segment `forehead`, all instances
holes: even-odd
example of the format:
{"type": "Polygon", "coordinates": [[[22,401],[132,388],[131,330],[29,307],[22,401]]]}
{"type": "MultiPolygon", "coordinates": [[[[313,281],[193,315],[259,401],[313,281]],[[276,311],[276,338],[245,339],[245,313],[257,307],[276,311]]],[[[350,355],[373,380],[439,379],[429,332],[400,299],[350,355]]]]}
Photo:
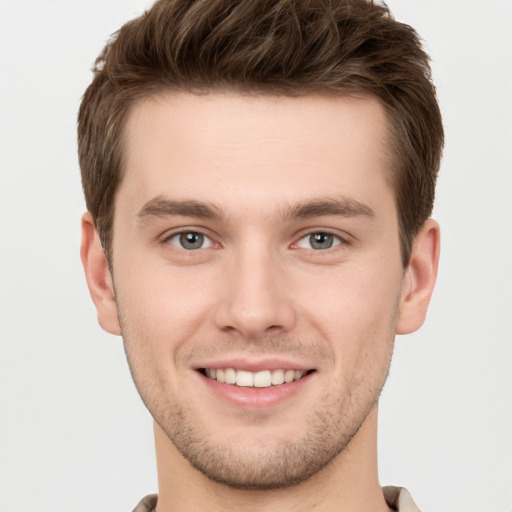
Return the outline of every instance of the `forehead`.
{"type": "Polygon", "coordinates": [[[365,188],[387,184],[388,164],[387,121],[384,109],[378,101],[370,98],[307,96],[295,98],[268,96],[243,96],[235,93],[198,95],[183,93],[170,93],[141,101],[135,105],[128,118],[125,131],[125,174],[119,192],[140,196],[140,201],[148,200],[157,195],[174,195],[178,193],[189,198],[211,200],[211,194],[222,186],[237,194],[242,202],[254,199],[259,194],[290,202],[307,199],[308,194],[331,195],[334,188],[342,188],[341,193],[356,196],[365,188]]]}

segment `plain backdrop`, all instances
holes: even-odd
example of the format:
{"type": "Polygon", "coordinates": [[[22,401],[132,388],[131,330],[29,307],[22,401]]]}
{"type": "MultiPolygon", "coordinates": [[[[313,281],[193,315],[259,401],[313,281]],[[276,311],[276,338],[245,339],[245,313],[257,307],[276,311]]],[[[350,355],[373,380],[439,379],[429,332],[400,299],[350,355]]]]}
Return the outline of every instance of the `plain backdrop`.
{"type": "MultiPolygon", "coordinates": [[[[97,324],[79,260],[80,216],[84,209],[76,155],[75,122],[80,98],[91,79],[90,67],[111,33],[150,4],[148,0],[0,0],[0,512],[125,512],[131,510],[143,495],[157,490],[151,419],[141,402],[130,379],[120,339],[103,333],[97,324]]],[[[443,244],[439,279],[425,326],[417,334],[398,338],[391,373],[382,398],[379,442],[381,483],[408,486],[423,512],[511,512],[512,504],[512,0],[390,0],[389,5],[397,18],[417,28],[430,55],[446,128],[446,149],[439,182],[435,216],[442,224],[443,244]]]]}

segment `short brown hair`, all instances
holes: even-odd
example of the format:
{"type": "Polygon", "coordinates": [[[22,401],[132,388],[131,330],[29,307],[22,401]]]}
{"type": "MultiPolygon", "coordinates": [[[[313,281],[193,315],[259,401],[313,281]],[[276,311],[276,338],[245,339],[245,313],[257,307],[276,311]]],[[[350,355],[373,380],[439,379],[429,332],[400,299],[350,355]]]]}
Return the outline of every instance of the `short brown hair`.
{"type": "Polygon", "coordinates": [[[431,215],[443,144],[443,128],[427,56],[414,29],[393,19],[386,6],[369,0],[159,0],[143,15],[125,24],[112,38],[96,61],[93,80],[84,95],[78,115],[78,139],[79,159],[87,208],[93,215],[104,250],[111,262],[112,230],[115,192],[121,181],[123,170],[123,130],[129,110],[138,100],[167,91],[207,92],[212,91],[233,91],[242,93],[299,96],[310,94],[368,95],[376,98],[384,105],[389,119],[391,152],[393,156],[392,179],[399,220],[403,266],[408,264],[414,239],[425,220],[431,215]]]}

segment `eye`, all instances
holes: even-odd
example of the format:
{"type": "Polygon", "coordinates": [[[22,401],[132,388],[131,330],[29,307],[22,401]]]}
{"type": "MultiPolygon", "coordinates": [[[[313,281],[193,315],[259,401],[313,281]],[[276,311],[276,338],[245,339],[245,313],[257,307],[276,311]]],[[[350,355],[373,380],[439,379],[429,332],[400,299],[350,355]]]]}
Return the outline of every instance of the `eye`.
{"type": "Polygon", "coordinates": [[[213,243],[211,239],[202,233],[191,231],[184,232],[178,233],[168,238],[167,242],[179,248],[191,251],[212,247],[213,243]]]}
{"type": "Polygon", "coordinates": [[[341,238],[337,236],[330,233],[324,232],[314,232],[316,233],[311,233],[303,237],[298,241],[297,246],[301,248],[317,250],[326,250],[341,244],[342,242],[341,238]]]}

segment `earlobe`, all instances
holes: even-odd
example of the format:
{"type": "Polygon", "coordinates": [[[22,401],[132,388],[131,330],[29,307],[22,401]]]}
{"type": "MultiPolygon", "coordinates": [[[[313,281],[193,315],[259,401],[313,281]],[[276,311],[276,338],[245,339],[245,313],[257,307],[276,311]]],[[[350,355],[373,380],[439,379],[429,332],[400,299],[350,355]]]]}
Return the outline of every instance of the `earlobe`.
{"type": "Polygon", "coordinates": [[[80,254],[85,273],[86,279],[91,296],[97,310],[98,322],[103,329],[111,334],[120,335],[121,331],[118,317],[113,285],[106,256],[100,241],[91,212],[86,212],[82,217],[82,237],[80,254]]]}
{"type": "Polygon", "coordinates": [[[424,323],[437,276],[440,248],[440,229],[436,221],[429,219],[425,223],[415,240],[409,264],[404,274],[400,304],[399,316],[397,324],[397,334],[407,334],[416,331],[424,323]]]}

